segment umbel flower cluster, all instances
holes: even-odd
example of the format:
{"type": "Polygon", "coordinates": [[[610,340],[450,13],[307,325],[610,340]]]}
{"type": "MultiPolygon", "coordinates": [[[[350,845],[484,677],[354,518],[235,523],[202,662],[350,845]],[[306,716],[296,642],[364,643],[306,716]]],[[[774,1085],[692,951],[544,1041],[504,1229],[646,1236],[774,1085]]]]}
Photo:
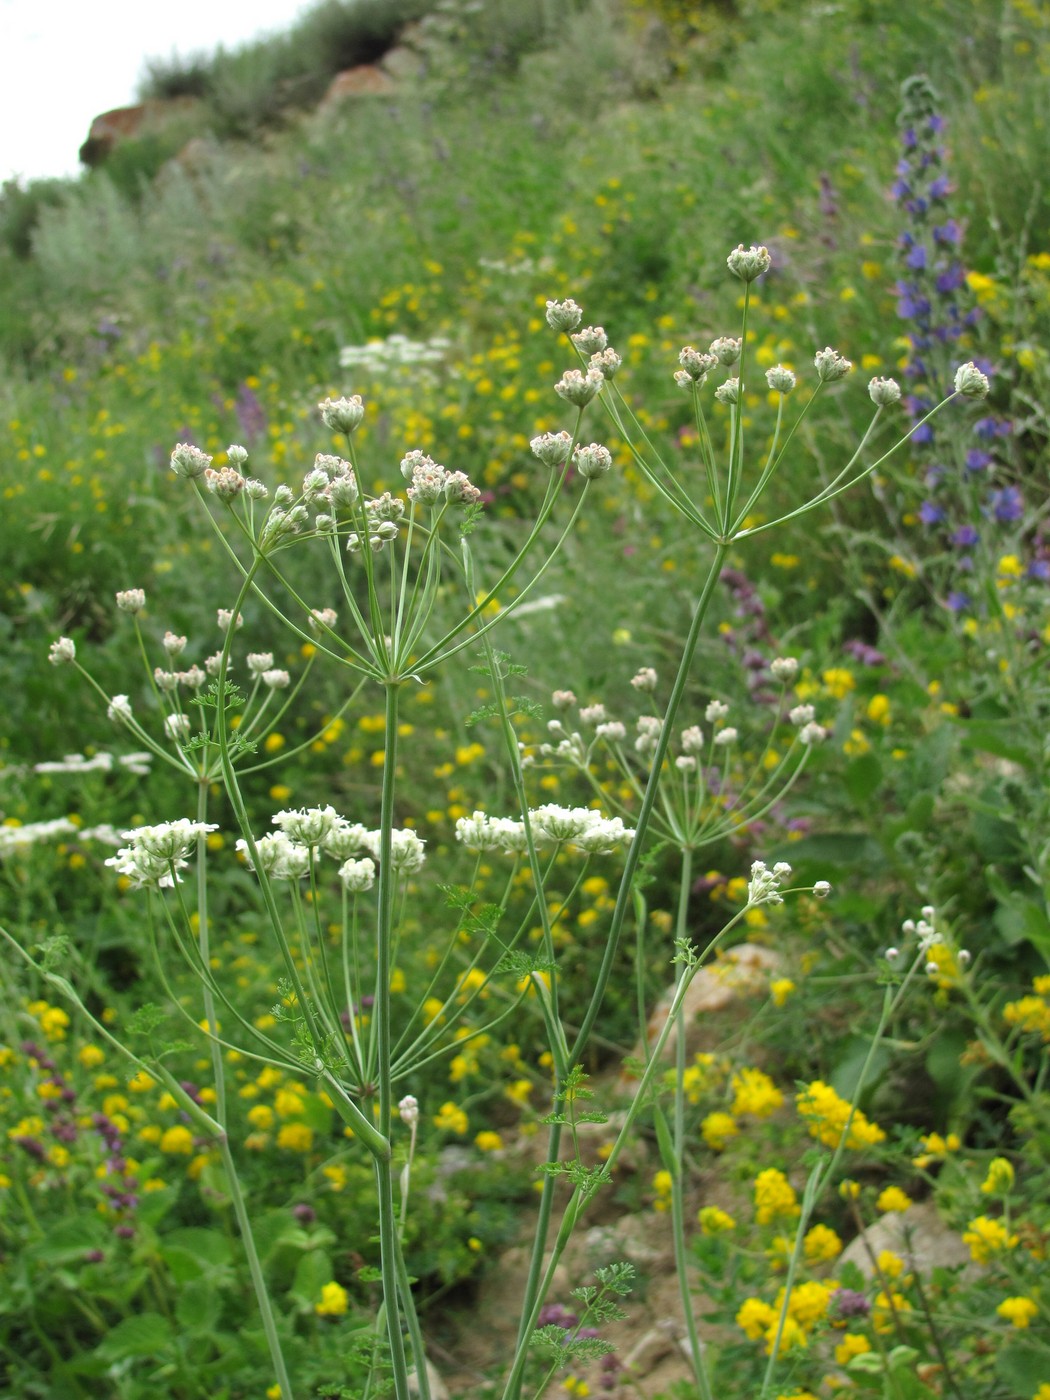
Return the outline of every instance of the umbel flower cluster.
{"type": "Polygon", "coordinates": [[[500,851],[506,854],[526,854],[530,832],[536,844],[566,846],[588,855],[609,853],[633,839],[635,831],[626,827],[619,816],[608,818],[592,808],[579,807],[571,808],[552,803],[528,810],[528,831],[525,821],[511,818],[491,817],[479,810],[456,821],[456,837],[466,848],[478,851],[500,851]]]}
{"type": "MultiPolygon", "coordinates": [[[[250,843],[242,838],[235,845],[250,867],[274,879],[297,880],[308,875],[313,864],[323,855],[341,861],[338,876],[347,890],[355,893],[367,891],[373,885],[380,853],[382,833],[342,817],[330,805],[323,808],[280,811],[271,818],[278,831],[255,839],[250,843]]],[[[424,841],[411,828],[394,829],[391,834],[391,867],[397,875],[407,875],[418,871],[424,863],[424,841]]]]}

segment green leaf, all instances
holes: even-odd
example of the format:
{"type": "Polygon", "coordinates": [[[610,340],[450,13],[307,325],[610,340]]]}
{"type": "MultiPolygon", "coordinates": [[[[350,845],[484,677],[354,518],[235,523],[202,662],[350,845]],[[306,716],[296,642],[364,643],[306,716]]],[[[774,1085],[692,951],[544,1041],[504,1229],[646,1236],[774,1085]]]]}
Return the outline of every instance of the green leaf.
{"type": "Polygon", "coordinates": [[[333,1280],[332,1264],[327,1252],[323,1250],[312,1250],[302,1255],[297,1266],[290,1293],[302,1306],[312,1309],[313,1305],[321,1299],[322,1287],[333,1280]]]}
{"type": "Polygon", "coordinates": [[[883,778],[882,766],[877,756],[870,752],[859,756],[847,766],[843,781],[847,792],[857,806],[866,804],[882,784],[883,778]]]}
{"type": "Polygon", "coordinates": [[[225,1235],[217,1231],[199,1227],[188,1227],[167,1233],[158,1251],[177,1283],[183,1284],[228,1266],[232,1257],[231,1245],[225,1235]]]}
{"type": "Polygon", "coordinates": [[[1013,1388],[1017,1395],[1028,1399],[1050,1375],[1050,1349],[1027,1342],[1009,1342],[999,1350],[996,1359],[996,1371],[1001,1380],[1013,1388]]]}
{"type": "Polygon", "coordinates": [[[53,1266],[83,1262],[85,1253],[101,1246],[108,1238],[108,1231],[102,1221],[86,1216],[68,1220],[48,1231],[43,1240],[28,1247],[24,1252],[27,1258],[53,1266]]]}
{"type": "Polygon", "coordinates": [[[1015,741],[1017,725],[1013,720],[1004,720],[1001,724],[992,722],[969,722],[965,724],[963,741],[966,748],[994,755],[1026,767],[1030,763],[1032,756],[1029,750],[1015,741]]]}
{"type": "Polygon", "coordinates": [[[218,1320],[221,1306],[218,1293],[209,1281],[202,1279],[188,1281],[180,1290],[176,1308],[176,1317],[181,1327],[191,1332],[211,1332],[218,1320]]]}
{"type": "Polygon", "coordinates": [[[124,1319],[111,1330],[97,1349],[98,1354],[115,1361],[129,1357],[157,1356],[173,1341],[173,1329],[171,1323],[159,1313],[144,1312],[124,1319]]]}

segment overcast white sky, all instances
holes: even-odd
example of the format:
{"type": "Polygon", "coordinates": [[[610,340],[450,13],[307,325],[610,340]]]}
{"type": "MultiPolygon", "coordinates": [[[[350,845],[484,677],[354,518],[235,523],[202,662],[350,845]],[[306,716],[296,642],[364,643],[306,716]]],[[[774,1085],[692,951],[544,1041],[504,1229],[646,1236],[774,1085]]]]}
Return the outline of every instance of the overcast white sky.
{"type": "Polygon", "coordinates": [[[19,176],[25,179],[76,174],[80,168],[77,156],[95,114],[132,103],[145,59],[214,50],[221,44],[232,48],[261,34],[288,28],[298,15],[312,8],[312,0],[0,0],[0,181],[19,176]]]}

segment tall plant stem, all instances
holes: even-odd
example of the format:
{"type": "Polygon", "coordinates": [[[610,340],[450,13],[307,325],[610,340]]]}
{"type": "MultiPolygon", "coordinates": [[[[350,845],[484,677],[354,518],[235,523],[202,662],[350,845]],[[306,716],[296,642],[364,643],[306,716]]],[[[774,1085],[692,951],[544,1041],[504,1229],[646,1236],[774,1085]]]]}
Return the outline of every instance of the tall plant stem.
{"type": "MultiPolygon", "coordinates": [[[[686,1065],[686,1021],[683,1015],[678,1021],[675,1034],[676,1067],[674,1096],[672,1186],[672,1225],[674,1253],[681,1305],[689,1343],[691,1364],[701,1400],[713,1400],[693,1310],[686,1261],[684,1208],[685,1102],[684,1078],[686,1065]]],[[[687,922],[688,899],[692,883],[692,851],[688,847],[682,851],[676,936],[680,944],[688,937],[687,922]]],[[[679,963],[677,982],[681,983],[689,969],[679,963]]]]}
{"type": "MultiPolygon", "coordinates": [[[[392,1118],[392,1048],[390,988],[396,878],[392,857],[397,756],[399,680],[387,680],[385,692],[385,749],[381,800],[377,927],[376,978],[373,1014],[375,1018],[379,1100],[379,1133],[389,1144],[392,1118]]],[[[409,1379],[401,1320],[402,1305],[417,1347],[420,1335],[403,1263],[399,1269],[400,1253],[398,1223],[394,1197],[391,1153],[375,1157],[378,1202],[382,1284],[395,1390],[398,1400],[409,1400],[409,1379]]],[[[424,1355],[415,1356],[417,1389],[421,1400],[430,1400],[424,1355]]]]}
{"type": "Polygon", "coordinates": [[[612,971],[622,931],[633,897],[633,883],[643,851],[645,840],[660,784],[661,772],[671,741],[673,724],[684,695],[693,659],[713,592],[729,550],[729,540],[720,540],[717,546],[703,588],[695,606],[653,757],[651,770],[635,825],[636,833],[629,847],[612,917],[606,946],[590,1003],[570,1052],[570,1064],[579,1061],[600,1010],[612,971]]]}

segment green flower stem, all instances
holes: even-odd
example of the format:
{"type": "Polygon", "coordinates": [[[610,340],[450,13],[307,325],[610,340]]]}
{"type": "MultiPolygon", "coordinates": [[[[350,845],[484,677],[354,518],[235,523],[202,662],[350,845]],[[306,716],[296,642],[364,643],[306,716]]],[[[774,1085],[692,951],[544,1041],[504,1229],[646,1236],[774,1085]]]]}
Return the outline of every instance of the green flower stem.
{"type": "MultiPolygon", "coordinates": [[[[686,1027],[684,1018],[679,1017],[675,1035],[675,1083],[673,1113],[673,1137],[674,1159],[671,1164],[672,1190],[672,1229],[674,1253],[680,1300],[689,1342],[692,1369],[701,1400],[714,1400],[694,1314],[687,1270],[684,1207],[685,1109],[686,1027]]],[[[692,882],[692,851],[687,847],[682,853],[676,926],[676,940],[682,945],[688,938],[688,903],[692,882]]],[[[687,975],[688,967],[678,964],[679,982],[687,975]]]]}
{"type": "Polygon", "coordinates": [[[877,411],[862,440],[846,467],[842,469],[830,484],[801,506],[775,519],[747,529],[734,529],[733,538],[737,541],[762,533],[808,513],[821,504],[841,494],[874,472],[909,440],[916,429],[926,423],[957,396],[954,392],[945,398],[918,421],[880,457],[854,475],[844,480],[866,444],[882,410],[877,411]]]}
{"type": "MultiPolygon", "coordinates": [[[[203,1000],[216,1098],[216,1118],[225,1135],[227,1125],[226,1098],[226,1082],[221,1048],[216,1037],[219,1029],[211,987],[207,979],[202,979],[203,1000]]],[[[206,833],[200,832],[197,838],[196,890],[197,894],[198,942],[202,965],[206,968],[210,967],[210,932],[207,893],[207,852],[206,833]]],[[[196,821],[202,824],[206,822],[208,801],[208,783],[206,778],[198,782],[196,821]]]]}
{"type": "Polygon", "coordinates": [[[793,1249],[784,1284],[784,1294],[775,1335],[758,1400],[766,1400],[770,1390],[784,1328],[787,1318],[791,1292],[802,1252],[802,1242],[814,1209],[827,1184],[833,1177],[845,1152],[854,1115],[877,1050],[893,1015],[903,999],[925,956],[921,951],[898,988],[887,987],[884,993],[882,1013],[858,1077],[850,1109],[836,1148],[830,1159],[823,1158],[815,1164],[807,1181],[793,1249]]]}
{"type": "Polygon", "coordinates": [[[682,658],[674,681],[655,750],[642,804],[635,824],[636,833],[628,848],[623,872],[611,921],[605,950],[590,1002],[570,1053],[570,1063],[579,1060],[600,1010],[612,971],[624,923],[632,901],[632,890],[658,792],[662,769],[672,739],[672,727],[685,692],[694,655],[711,598],[729,550],[729,544],[721,540],[716,547],[703,588],[695,606],[683,649],[682,658]]]}
{"type": "MultiPolygon", "coordinates": [[[[729,920],[698,957],[690,961],[682,978],[678,981],[672,1003],[639,1082],[633,1099],[606,1161],[607,1172],[611,1172],[631,1137],[635,1124],[648,1104],[649,1090],[661,1063],[670,1035],[676,1026],[689,985],[705,960],[743,919],[753,906],[748,902],[729,920]]],[[[537,1324],[540,1309],[553,1281],[555,1272],[580,1216],[594,1194],[595,1186],[576,1187],[567,1205],[550,1258],[542,1272],[538,1285],[531,1292],[531,1307],[522,1320],[513,1364],[501,1400],[519,1400],[530,1338],[537,1324]]]]}
{"type": "MultiPolygon", "coordinates": [[[[397,761],[398,709],[401,682],[391,678],[385,684],[385,756],[381,796],[375,997],[373,1015],[377,1039],[380,1137],[390,1143],[392,1116],[391,952],[396,878],[392,857],[392,840],[397,761]]],[[[402,1261],[399,1269],[400,1250],[390,1154],[375,1160],[377,1187],[382,1282],[395,1391],[398,1400],[409,1400],[408,1369],[401,1324],[402,1307],[413,1339],[419,1336],[412,1295],[402,1261]]],[[[421,1351],[416,1354],[416,1376],[421,1400],[429,1400],[425,1356],[421,1351]]]]}

